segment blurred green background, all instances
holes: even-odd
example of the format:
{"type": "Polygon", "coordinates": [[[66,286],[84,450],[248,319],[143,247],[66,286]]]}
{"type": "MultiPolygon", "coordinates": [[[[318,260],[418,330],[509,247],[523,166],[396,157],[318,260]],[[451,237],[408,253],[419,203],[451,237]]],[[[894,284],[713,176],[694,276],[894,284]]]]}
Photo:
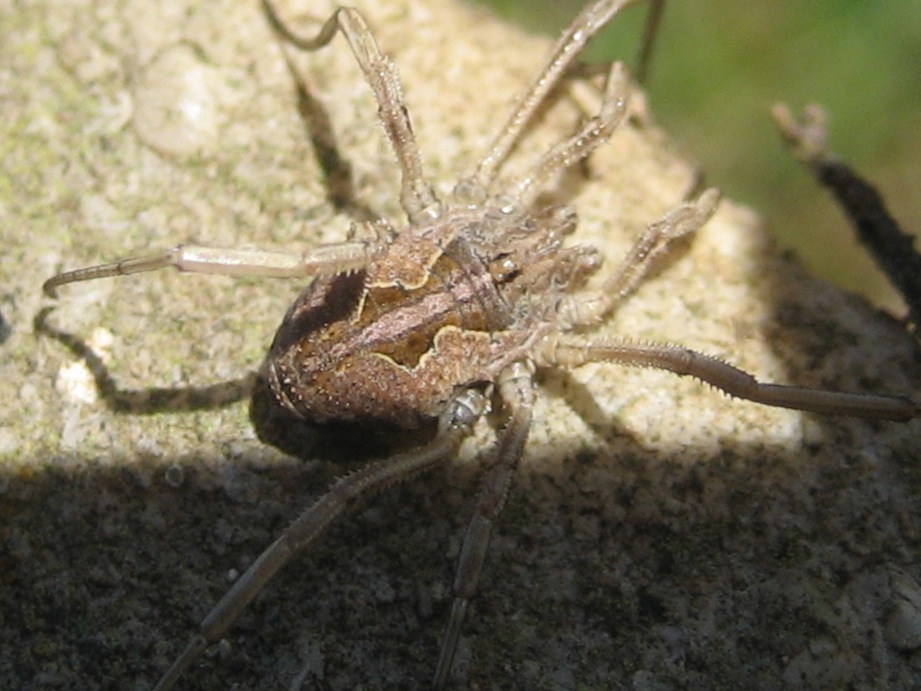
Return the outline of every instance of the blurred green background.
{"type": "MultiPolygon", "coordinates": [[[[655,119],[670,133],[680,149],[703,167],[709,183],[720,186],[726,194],[761,211],[781,245],[792,249],[813,272],[901,313],[898,299],[857,244],[848,224],[827,195],[784,151],[767,112],[772,103],[785,101],[798,111],[807,103],[820,103],[829,114],[829,148],[875,184],[906,231],[921,234],[921,2],[917,0],[767,0],[757,3],[722,0],[670,0],[667,4],[649,79],[650,104],[655,119]]],[[[587,2],[583,0],[478,0],[532,30],[556,35],[587,2]]],[[[629,10],[590,46],[587,59],[600,61],[621,58],[634,65],[648,5],[642,4],[629,10]]]]}

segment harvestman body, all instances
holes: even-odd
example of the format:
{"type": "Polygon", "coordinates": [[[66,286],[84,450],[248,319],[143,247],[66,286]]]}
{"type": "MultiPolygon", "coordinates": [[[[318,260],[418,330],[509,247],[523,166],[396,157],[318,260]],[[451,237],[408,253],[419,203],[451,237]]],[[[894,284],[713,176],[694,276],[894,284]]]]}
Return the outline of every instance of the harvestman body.
{"type": "Polygon", "coordinates": [[[451,202],[442,204],[425,176],[393,63],[381,53],[361,13],[348,7],[337,10],[312,40],[290,34],[266,3],[268,18],[285,40],[308,52],[324,47],[340,31],[348,41],[377,99],[381,121],[396,154],[402,175],[401,203],[410,223],[397,230],[384,221],[356,225],[349,241],[314,248],[301,255],[183,245],[159,254],[59,274],[44,283],[47,294],[66,283],[172,267],[189,272],[315,279],[289,310],[271,347],[264,369],[272,395],[283,408],[308,422],[406,429],[435,426],[434,438],[419,448],[372,463],[341,479],[266,549],[201,623],[200,631],[155,687],[168,690],[207,647],[216,642],[279,569],[323,533],[329,524],[362,498],[448,461],[491,405],[505,418],[460,553],[453,589],[455,597],[436,666],[433,686],[442,687],[448,678],[468,604],[476,592],[493,525],[503,507],[529,432],[535,393],[533,377],[537,368],[572,368],[596,362],[659,368],[698,378],[734,396],[770,405],[820,413],[903,421],[918,417],[919,407],[907,398],[852,394],[762,383],[720,360],[679,347],[584,336],[632,292],[671,243],[696,231],[714,212],[719,195],[711,189],[648,226],[623,261],[594,289],[584,284],[601,266],[600,256],[590,247],[563,244],[578,222],[574,210],[566,206],[532,208],[541,183],[583,159],[604,143],[625,115],[628,85],[623,66],[614,63],[608,75],[600,112],[539,158],[526,174],[497,190],[497,173],[533,115],[564,76],[588,40],[618,12],[638,0],[601,0],[584,9],[556,44],[550,56],[473,173],[456,184],[451,202]]]}

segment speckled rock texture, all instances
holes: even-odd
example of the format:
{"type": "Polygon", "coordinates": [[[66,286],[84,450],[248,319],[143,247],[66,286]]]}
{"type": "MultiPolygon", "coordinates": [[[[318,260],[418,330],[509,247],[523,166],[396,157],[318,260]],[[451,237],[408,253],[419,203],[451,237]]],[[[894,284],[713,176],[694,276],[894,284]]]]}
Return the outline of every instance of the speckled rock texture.
{"type": "MultiPolygon", "coordinates": [[[[349,464],[322,458],[293,458],[257,441],[244,402],[197,410],[195,390],[244,377],[257,366],[299,282],[192,276],[167,272],[67,286],[54,304],[40,294],[40,283],[52,273],[191,241],[293,250],[344,237],[349,221],[333,203],[349,179],[358,205],[400,223],[398,176],[366,86],[342,37],[317,54],[290,56],[310,93],[312,120],[299,113],[294,77],[255,0],[21,2],[4,10],[0,48],[3,159],[0,180],[0,313],[0,651],[0,689],[146,689],[152,685],[236,575],[349,464]],[[103,392],[93,384],[87,361],[103,365],[112,379],[103,392]],[[52,303],[46,324],[60,336],[34,334],[33,318],[52,303]],[[177,401],[165,389],[191,389],[193,394],[177,401]]],[[[729,400],[703,386],[662,373],[593,366],[544,376],[527,456],[492,545],[480,596],[461,640],[454,687],[492,689],[905,689],[921,685],[920,425],[824,418],[729,400]]],[[[181,689],[422,689],[430,677],[450,602],[451,573],[493,432],[485,421],[457,461],[374,500],[332,530],[313,552],[293,562],[241,618],[224,641],[183,679],[181,689]]],[[[912,394],[921,380],[919,351],[894,319],[813,279],[775,250],[754,214],[727,201],[697,238],[673,256],[600,331],[639,339],[677,342],[731,360],[762,379],[851,390],[912,394]]],[[[511,102],[531,79],[549,42],[501,23],[479,7],[450,0],[355,0],[399,68],[428,171],[444,195],[481,154],[511,102]]],[[[644,225],[680,201],[696,177],[655,128],[628,125],[587,164],[547,189],[580,210],[579,241],[595,243],[615,263],[644,225]]],[[[519,169],[573,128],[594,91],[583,85],[559,96],[514,155],[519,169]]],[[[333,8],[326,1],[279,6],[294,25],[312,26],[333,8]]]]}

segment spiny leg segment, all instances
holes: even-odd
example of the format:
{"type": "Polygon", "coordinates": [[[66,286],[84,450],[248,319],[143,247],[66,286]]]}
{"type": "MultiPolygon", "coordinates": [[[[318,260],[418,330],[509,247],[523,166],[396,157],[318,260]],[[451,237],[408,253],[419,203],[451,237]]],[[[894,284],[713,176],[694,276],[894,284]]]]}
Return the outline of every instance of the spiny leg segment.
{"type": "Polygon", "coordinates": [[[565,335],[545,339],[534,355],[537,366],[573,368],[595,362],[608,362],[631,366],[661,369],[683,376],[690,376],[711,385],[732,396],[766,405],[822,414],[871,418],[895,421],[907,421],[918,417],[921,411],[917,403],[906,397],[860,394],[758,382],[752,375],[716,358],[679,346],[650,343],[646,344],[616,339],[586,339],[565,335]]]}

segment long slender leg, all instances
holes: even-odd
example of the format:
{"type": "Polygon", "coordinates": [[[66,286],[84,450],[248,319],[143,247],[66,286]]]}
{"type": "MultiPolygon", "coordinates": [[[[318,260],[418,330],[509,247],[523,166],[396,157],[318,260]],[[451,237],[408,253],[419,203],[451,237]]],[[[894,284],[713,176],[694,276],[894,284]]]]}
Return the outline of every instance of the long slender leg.
{"type": "Polygon", "coordinates": [[[606,141],[621,122],[627,110],[628,87],[626,70],[621,63],[614,63],[608,76],[601,108],[598,114],[586,121],[575,134],[557,145],[541,157],[530,173],[512,185],[508,194],[520,203],[524,205],[527,193],[552,175],[571,166],[575,163],[586,158],[596,149],[606,141]]]}
{"type": "Polygon", "coordinates": [[[694,201],[686,203],[669,212],[659,220],[651,224],[637,240],[619,266],[606,280],[598,290],[564,297],[558,309],[560,323],[565,326],[590,325],[599,321],[620,302],[637,288],[657,260],[667,252],[674,242],[695,232],[713,215],[719,200],[719,192],[711,187],[694,201]]]}
{"type": "Polygon", "coordinates": [[[315,247],[299,255],[289,253],[221,248],[186,244],[158,253],[61,273],[47,280],[43,285],[44,292],[53,298],[59,286],[69,283],[157,270],[168,267],[186,272],[240,276],[276,277],[316,277],[356,271],[366,266],[374,249],[366,242],[343,242],[315,247]]]}
{"type": "Polygon", "coordinates": [[[525,127],[548,95],[558,84],[591,37],[607,24],[619,11],[639,0],[601,0],[585,8],[577,17],[556,43],[549,56],[525,95],[517,105],[495,139],[488,152],[473,173],[458,184],[454,194],[461,199],[467,199],[474,203],[482,203],[498,170],[520,137],[525,127]]]}
{"type": "Polygon", "coordinates": [[[648,85],[652,61],[658,36],[665,10],[666,0],[651,0],[644,28],[644,32],[635,72],[637,81],[641,84],[648,85]]]}
{"type": "Polygon", "coordinates": [[[425,447],[372,464],[342,478],[333,485],[329,491],[307,510],[271,545],[265,550],[202,621],[199,632],[158,682],[155,691],[167,691],[208,646],[220,640],[228,628],[274,575],[294,556],[307,548],[322,535],[332,522],[358,502],[390,486],[432,469],[455,453],[463,439],[470,434],[475,423],[485,411],[486,401],[482,393],[471,389],[464,391],[449,403],[440,419],[436,438],[425,447]]]}
{"type": "Polygon", "coordinates": [[[825,414],[900,421],[905,421],[921,416],[921,406],[907,397],[857,394],[758,382],[753,376],[714,357],[702,354],[680,346],[636,343],[614,340],[585,341],[564,335],[545,341],[534,356],[538,366],[577,367],[588,363],[605,361],[626,365],[662,369],[684,376],[690,376],[715,387],[732,396],[771,406],[825,414]]]}
{"type": "Polygon", "coordinates": [[[347,40],[371,87],[378,105],[380,120],[395,152],[402,172],[401,203],[410,221],[415,224],[441,216],[442,207],[423,172],[421,158],[404,101],[400,79],[396,67],[390,59],[381,52],[364,17],[355,8],[339,7],[313,38],[304,38],[293,33],[281,20],[268,0],[263,0],[263,5],[270,24],[283,39],[302,50],[312,52],[328,45],[338,29],[347,40]]]}
{"type": "Polygon", "coordinates": [[[500,436],[495,461],[485,477],[472,518],[466,532],[458,561],[453,588],[455,596],[448,625],[442,641],[433,684],[436,689],[442,688],[450,672],[461,630],[471,598],[476,594],[494,523],[505,505],[512,480],[521,457],[531,424],[534,395],[532,376],[534,369],[532,364],[518,361],[503,371],[497,383],[499,395],[508,411],[508,421],[500,436]]]}

